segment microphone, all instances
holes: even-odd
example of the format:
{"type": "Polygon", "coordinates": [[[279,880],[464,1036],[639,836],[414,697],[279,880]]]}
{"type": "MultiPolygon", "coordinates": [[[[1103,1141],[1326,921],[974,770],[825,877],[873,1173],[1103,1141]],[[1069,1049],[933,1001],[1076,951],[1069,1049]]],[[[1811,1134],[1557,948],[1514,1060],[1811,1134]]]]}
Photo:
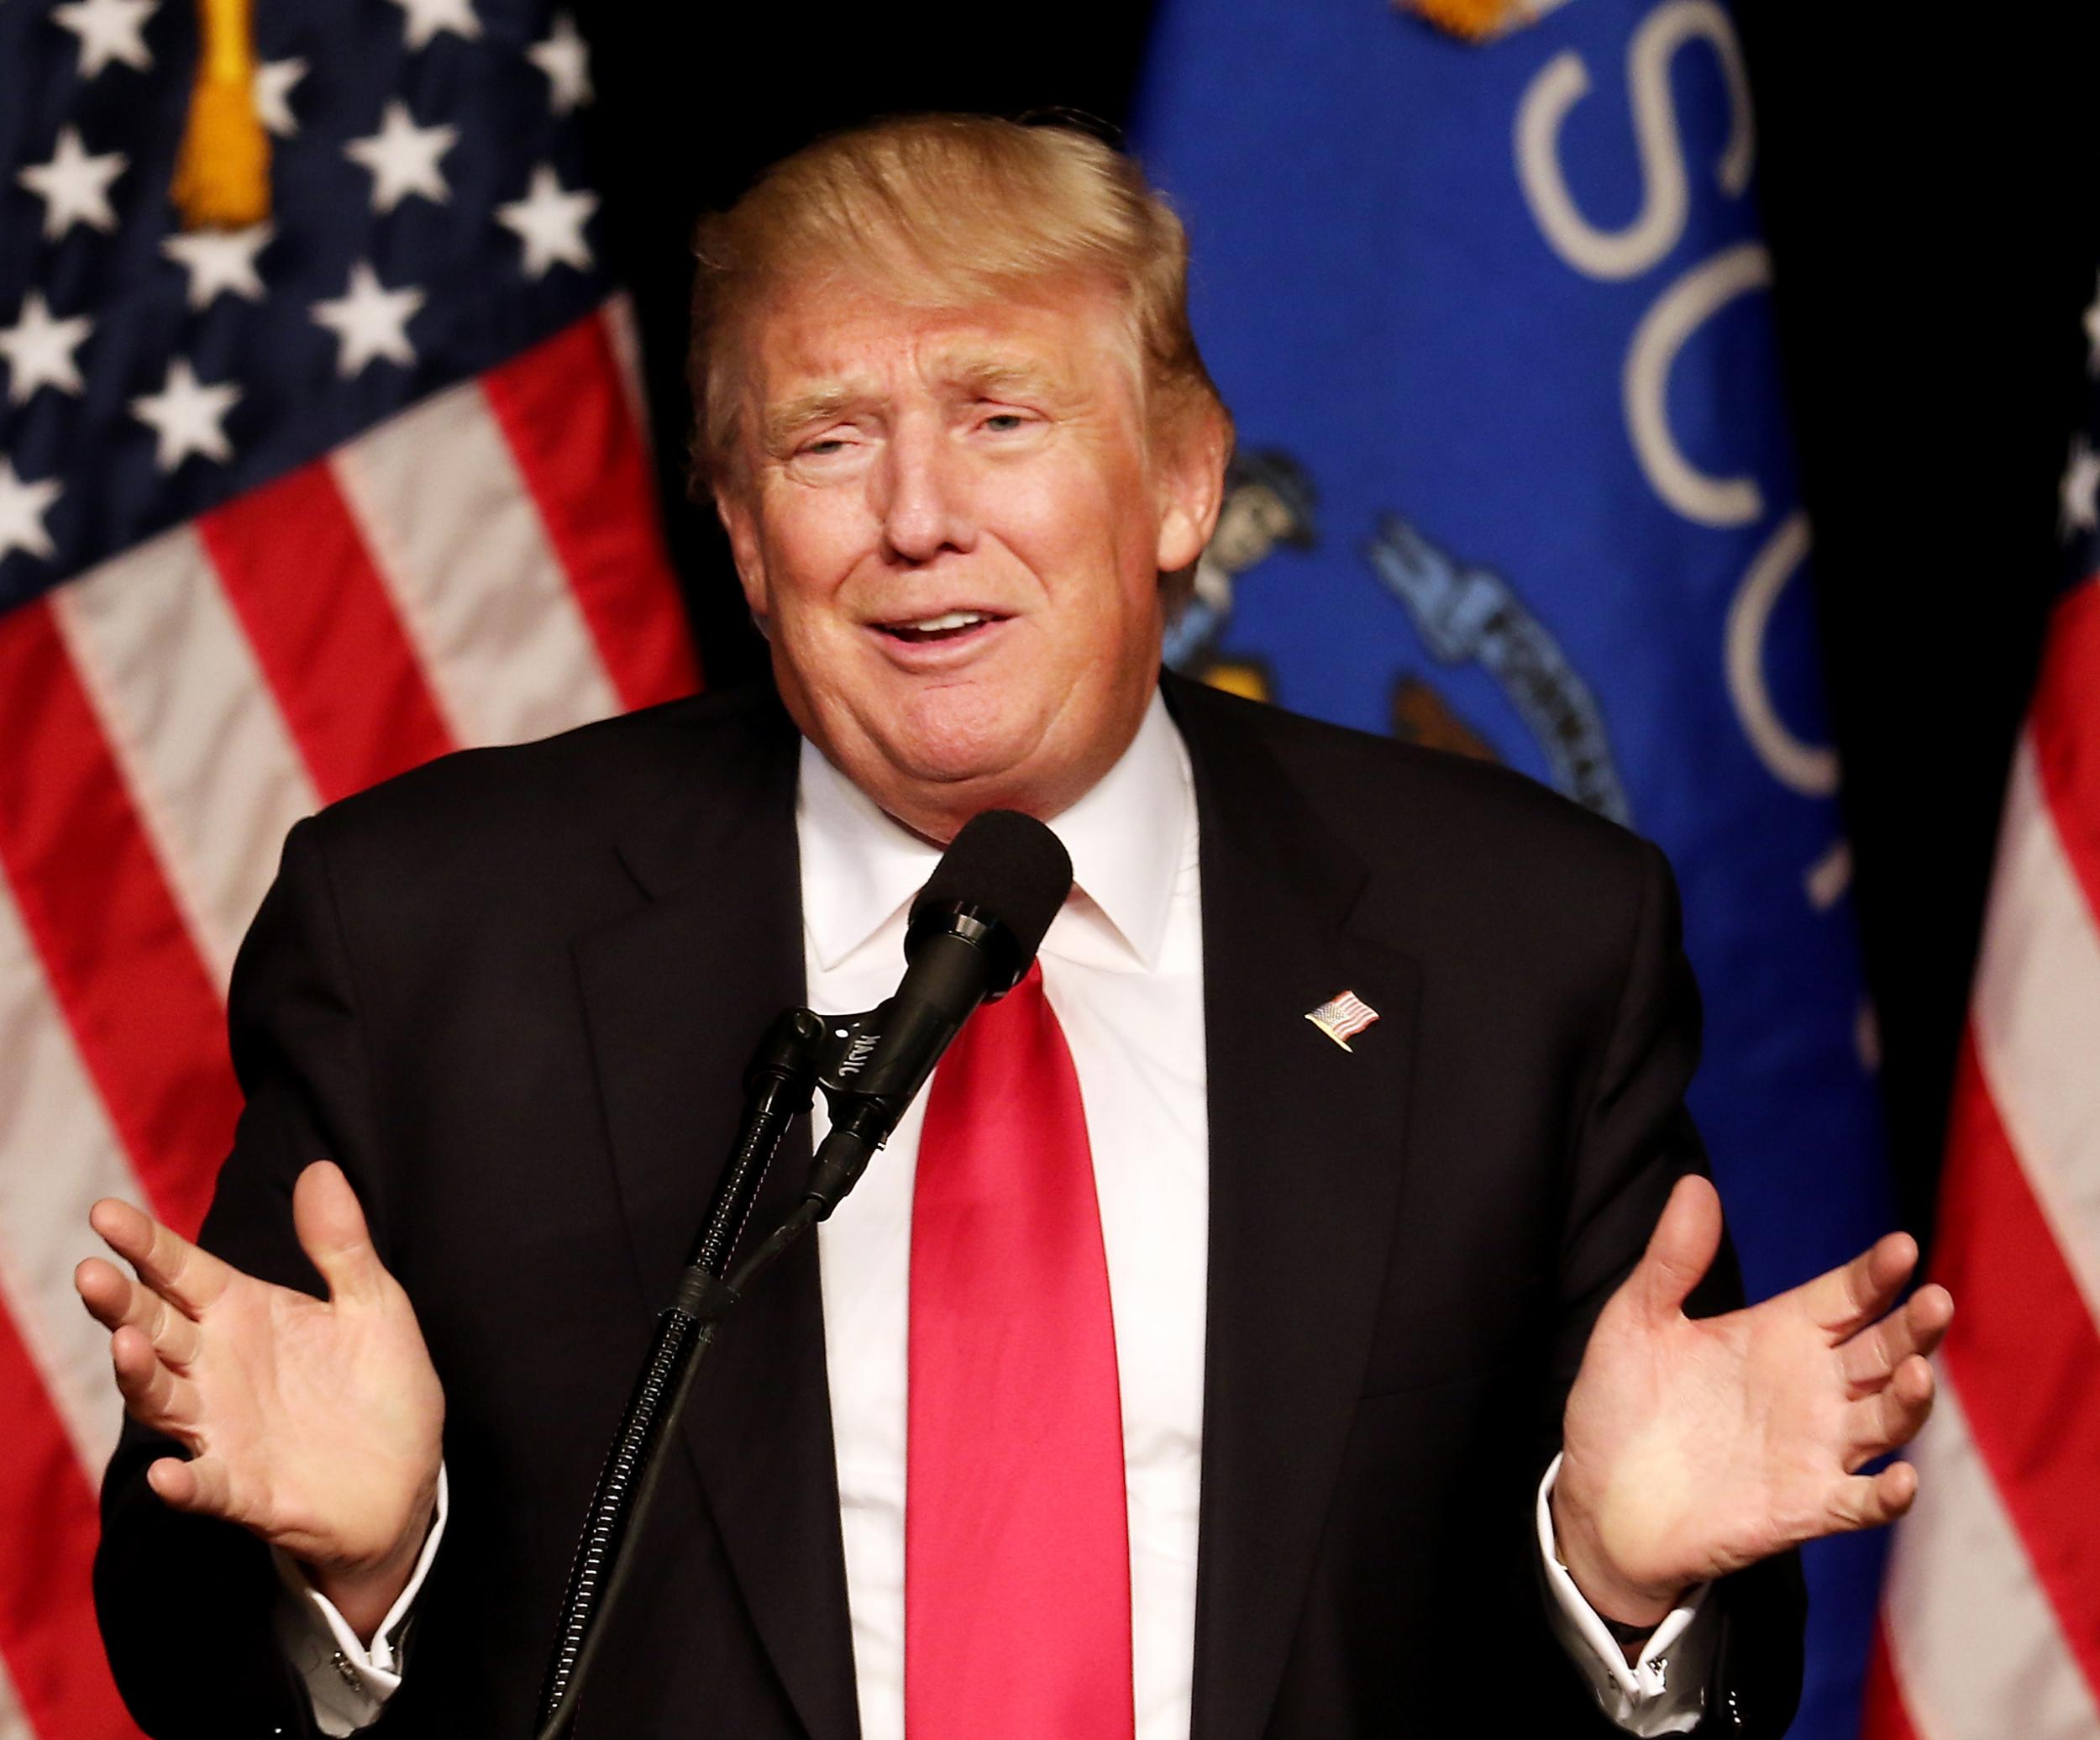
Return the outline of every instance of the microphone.
{"type": "Polygon", "coordinates": [[[1002,996],[1022,979],[1073,881],[1069,858],[1057,836],[1042,823],[1016,811],[994,810],[978,814],[958,833],[911,907],[905,948],[907,966],[895,994],[838,1035],[845,1048],[821,1078],[831,1113],[831,1129],[817,1151],[803,1196],[820,1220],[827,1218],[885,1142],[963,1025],[980,1003],[1002,996]]]}

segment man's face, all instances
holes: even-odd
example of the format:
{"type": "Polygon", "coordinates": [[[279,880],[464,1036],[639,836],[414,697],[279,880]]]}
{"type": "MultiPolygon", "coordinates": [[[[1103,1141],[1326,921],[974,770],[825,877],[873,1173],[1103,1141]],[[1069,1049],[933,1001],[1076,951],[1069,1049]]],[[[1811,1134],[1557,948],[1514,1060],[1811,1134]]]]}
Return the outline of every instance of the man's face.
{"type": "Polygon", "coordinates": [[[1156,680],[1163,630],[1158,573],[1195,560],[1215,514],[1223,459],[1221,429],[1165,444],[1150,437],[1136,350],[1112,301],[1084,287],[958,313],[908,308],[836,285],[809,288],[759,318],[744,355],[741,476],[717,496],[748,601],[767,630],[781,695],[803,732],[885,809],[930,837],[946,838],[979,809],[1011,806],[1048,817],[1074,802],[1114,763],[1137,730],[1156,680]]]}

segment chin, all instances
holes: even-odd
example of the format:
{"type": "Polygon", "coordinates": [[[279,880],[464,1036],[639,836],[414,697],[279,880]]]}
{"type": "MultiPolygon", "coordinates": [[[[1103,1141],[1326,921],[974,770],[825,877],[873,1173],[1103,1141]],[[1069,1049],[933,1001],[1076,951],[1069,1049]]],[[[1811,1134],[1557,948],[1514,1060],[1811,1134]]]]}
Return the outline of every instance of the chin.
{"type": "Polygon", "coordinates": [[[1030,710],[1014,707],[1011,697],[959,687],[921,694],[906,705],[888,733],[890,760],[912,777],[945,784],[995,779],[1026,760],[1042,737],[1043,722],[1030,710]]]}

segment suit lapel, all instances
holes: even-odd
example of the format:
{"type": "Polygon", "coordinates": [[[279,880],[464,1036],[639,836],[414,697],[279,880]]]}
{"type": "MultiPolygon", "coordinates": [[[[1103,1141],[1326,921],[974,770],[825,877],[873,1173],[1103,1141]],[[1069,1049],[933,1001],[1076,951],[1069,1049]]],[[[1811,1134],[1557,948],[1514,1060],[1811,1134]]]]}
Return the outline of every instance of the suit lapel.
{"type": "MultiPolygon", "coordinates": [[[[716,725],[726,738],[620,842],[621,856],[648,900],[638,910],[579,942],[577,960],[641,1304],[652,1315],[662,1306],[699,1224],[740,1119],[743,1068],[770,1019],[805,998],[794,799],[796,737],[783,715],[769,707],[716,725]]],[[[699,1378],[683,1434],[752,1620],[812,1740],[841,1740],[856,1732],[857,1718],[815,1240],[807,1238],[766,1276],[727,1323],[699,1378]]],[[[792,1205],[809,1150],[799,1130],[769,1173],[747,1241],[777,1222],[792,1205]]]]}
{"type": "Polygon", "coordinates": [[[1254,731],[1226,704],[1176,684],[1168,687],[1195,772],[1200,833],[1210,1184],[1206,1363],[1193,1729],[1199,1740],[1251,1740],[1261,1732],[1280,1680],[1373,1341],[1402,1189],[1403,1129],[1420,974],[1410,958],[1348,927],[1368,875],[1312,813],[1254,731]],[[1357,991],[1382,1017],[1345,1051],[1303,1017],[1344,990],[1357,991]]]}

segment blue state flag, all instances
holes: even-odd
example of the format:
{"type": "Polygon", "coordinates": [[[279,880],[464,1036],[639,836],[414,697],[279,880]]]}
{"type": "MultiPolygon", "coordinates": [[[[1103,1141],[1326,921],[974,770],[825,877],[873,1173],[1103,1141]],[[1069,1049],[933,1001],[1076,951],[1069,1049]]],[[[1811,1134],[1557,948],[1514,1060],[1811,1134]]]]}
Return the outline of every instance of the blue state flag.
{"type": "MultiPolygon", "coordinates": [[[[1706,1060],[1692,1094],[1754,1297],[1777,1291],[1848,1257],[1887,1227],[1889,1206],[1872,1054],[1813,632],[1811,537],[1789,451],[1756,205],[1757,139],[1735,28],[1716,0],[1548,0],[1526,25],[1470,44],[1378,0],[1163,0],[1137,113],[1134,144],[1192,230],[1196,332],[1241,433],[1227,506],[1168,652],[1177,666],[1301,711],[1504,761],[1659,842],[1676,865],[1708,1013],[1706,1060]]],[[[1857,1538],[1812,1548],[1809,1682],[1795,1735],[1852,1740],[1881,1544],[1857,1538]]]]}

